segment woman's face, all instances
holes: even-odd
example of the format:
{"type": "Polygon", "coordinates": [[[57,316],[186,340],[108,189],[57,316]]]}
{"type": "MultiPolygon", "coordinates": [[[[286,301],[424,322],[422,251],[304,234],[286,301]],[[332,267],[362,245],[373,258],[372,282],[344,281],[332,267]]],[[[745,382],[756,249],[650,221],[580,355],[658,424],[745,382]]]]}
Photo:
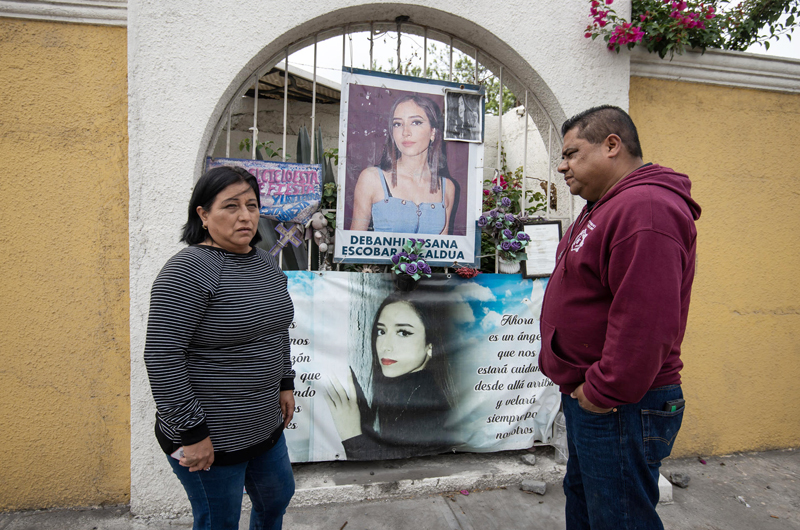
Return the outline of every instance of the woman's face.
{"type": "Polygon", "coordinates": [[[231,252],[240,253],[246,253],[251,250],[250,243],[256,233],[259,220],[259,212],[258,203],[254,190],[246,182],[239,182],[224,188],[215,198],[209,210],[204,210],[201,206],[197,206],[197,212],[207,229],[210,239],[207,243],[213,244],[231,252]]]}
{"type": "Polygon", "coordinates": [[[391,378],[422,370],[430,359],[432,352],[432,345],[426,342],[426,335],[424,326],[419,316],[413,306],[406,302],[394,302],[384,307],[378,319],[377,324],[376,352],[382,373],[385,377],[391,378]]]}
{"type": "Polygon", "coordinates": [[[396,106],[392,121],[392,133],[395,144],[402,156],[415,156],[425,153],[435,137],[436,131],[431,124],[424,109],[412,101],[406,101],[396,106]]]}

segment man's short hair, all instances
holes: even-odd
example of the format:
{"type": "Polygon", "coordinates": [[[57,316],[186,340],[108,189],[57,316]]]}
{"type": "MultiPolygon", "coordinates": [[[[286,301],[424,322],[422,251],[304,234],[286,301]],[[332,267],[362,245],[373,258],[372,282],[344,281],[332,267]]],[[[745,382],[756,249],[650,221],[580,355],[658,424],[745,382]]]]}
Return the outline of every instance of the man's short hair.
{"type": "Polygon", "coordinates": [[[633,157],[643,158],[643,155],[636,127],[628,114],[617,106],[603,105],[588,109],[572,117],[562,125],[562,137],[572,129],[577,128],[577,137],[586,140],[592,144],[602,143],[611,133],[619,136],[627,150],[633,157]]]}

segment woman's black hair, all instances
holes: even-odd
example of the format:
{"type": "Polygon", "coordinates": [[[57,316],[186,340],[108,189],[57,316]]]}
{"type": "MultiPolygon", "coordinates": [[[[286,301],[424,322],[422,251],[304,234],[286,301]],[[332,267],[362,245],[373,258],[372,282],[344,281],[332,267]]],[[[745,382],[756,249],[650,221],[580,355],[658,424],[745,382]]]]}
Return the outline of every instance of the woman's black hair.
{"type": "MultiPolygon", "coordinates": [[[[218,194],[230,185],[240,183],[246,183],[253,189],[260,209],[261,204],[257,179],[244,169],[238,167],[222,166],[210,170],[203,174],[195,185],[188,208],[188,219],[183,229],[181,241],[191,245],[202,244],[208,237],[208,231],[203,228],[203,223],[197,211],[198,205],[206,211],[210,210],[218,194]]],[[[262,240],[261,236],[257,229],[255,235],[250,243],[251,248],[262,240]]]]}
{"type": "Polygon", "coordinates": [[[396,291],[386,297],[376,312],[371,331],[372,373],[373,396],[380,393],[380,387],[387,378],[382,373],[377,354],[378,320],[385,307],[394,303],[402,302],[411,306],[420,318],[425,331],[425,342],[432,345],[431,358],[425,366],[424,370],[429,371],[451,407],[455,406],[455,396],[454,385],[449,370],[448,354],[444,345],[444,338],[449,335],[444,326],[451,320],[443,313],[444,309],[438,301],[438,296],[435,292],[419,291],[396,291]]]}
{"type": "Polygon", "coordinates": [[[394,113],[396,109],[400,104],[411,101],[424,110],[432,128],[436,130],[434,138],[428,147],[427,160],[431,175],[430,192],[435,194],[440,188],[441,178],[450,178],[446,157],[446,152],[443,137],[444,125],[442,115],[438,105],[430,98],[418,95],[407,95],[396,100],[391,109],[389,116],[389,128],[379,167],[383,170],[391,172],[392,187],[397,186],[397,160],[401,155],[395,143],[392,132],[394,113]]]}

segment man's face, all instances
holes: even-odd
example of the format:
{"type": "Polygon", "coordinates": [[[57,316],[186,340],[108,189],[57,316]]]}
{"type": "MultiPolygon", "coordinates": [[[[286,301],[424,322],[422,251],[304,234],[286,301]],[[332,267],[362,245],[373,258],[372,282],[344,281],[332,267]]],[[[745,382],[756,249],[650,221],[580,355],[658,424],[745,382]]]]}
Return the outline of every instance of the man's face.
{"type": "Polygon", "coordinates": [[[578,127],[568,131],[564,137],[562,152],[562,160],[557,169],[563,174],[571,194],[580,196],[590,202],[595,202],[600,199],[607,190],[612,175],[609,170],[608,159],[605,155],[607,148],[606,143],[592,144],[586,140],[578,137],[578,127]]]}

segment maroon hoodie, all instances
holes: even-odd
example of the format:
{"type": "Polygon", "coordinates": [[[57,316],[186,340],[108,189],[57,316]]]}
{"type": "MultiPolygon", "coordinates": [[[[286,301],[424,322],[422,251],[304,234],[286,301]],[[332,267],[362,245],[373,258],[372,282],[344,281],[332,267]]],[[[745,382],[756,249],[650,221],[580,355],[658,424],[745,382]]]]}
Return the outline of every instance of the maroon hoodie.
{"type": "Polygon", "coordinates": [[[687,176],[657,165],[647,165],[636,170],[620,181],[589,209],[587,205],[559,243],[555,269],[547,285],[542,307],[541,322],[542,347],[538,362],[542,371],[568,394],[582,383],[585,396],[598,407],[607,408],[622,404],[638,402],[650,388],[680,383],[680,346],[684,335],[695,268],[696,242],[695,221],[702,211],[690,195],[691,182],[687,176]]]}

